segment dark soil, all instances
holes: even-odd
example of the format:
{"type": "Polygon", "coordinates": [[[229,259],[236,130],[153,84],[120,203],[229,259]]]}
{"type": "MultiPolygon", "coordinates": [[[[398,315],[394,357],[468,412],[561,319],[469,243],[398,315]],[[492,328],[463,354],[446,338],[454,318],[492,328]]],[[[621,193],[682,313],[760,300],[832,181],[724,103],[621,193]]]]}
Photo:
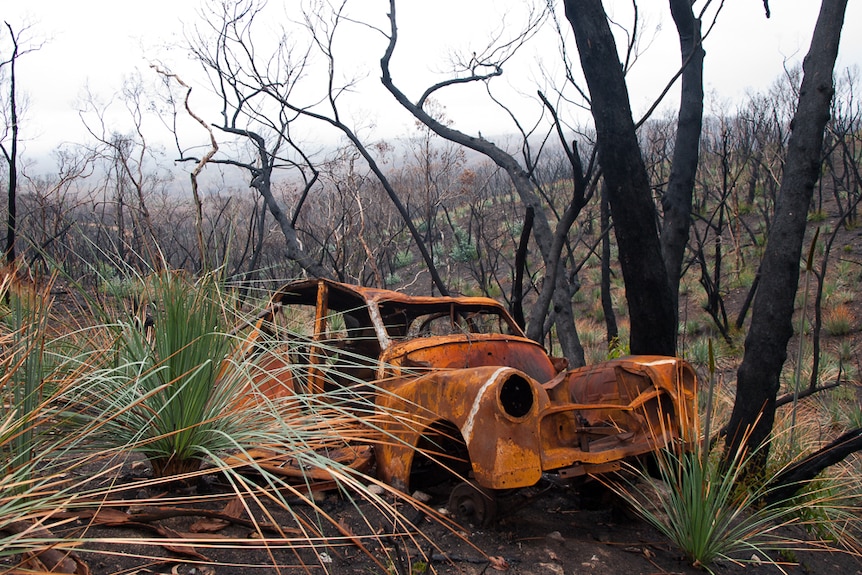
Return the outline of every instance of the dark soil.
{"type": "MultiPolygon", "coordinates": [[[[422,573],[558,575],[591,574],[701,574],[705,571],[692,565],[655,530],[636,518],[596,483],[577,486],[544,480],[537,486],[502,495],[498,500],[498,517],[490,526],[478,526],[464,520],[461,526],[446,526],[406,503],[398,504],[403,516],[422,531],[393,527],[392,519],[380,514],[370,502],[355,502],[332,491],[317,493],[317,507],[339,527],[321,521],[311,505],[291,497],[293,515],[305,517],[309,525],[319,525],[327,543],[319,543],[317,552],[271,542],[268,549],[261,548],[253,527],[239,522],[228,525],[211,537],[220,538],[213,547],[199,543],[185,548],[167,545],[167,540],[193,531],[192,524],[204,518],[199,514],[167,513],[179,507],[173,496],[202,495],[224,498],[185,504],[186,509],[223,510],[231,492],[217,476],[209,476],[195,486],[145,487],[115,494],[126,499],[113,512],[129,511],[129,522],[94,526],[85,514],[54,534],[72,537],[86,535],[90,541],[76,552],[93,574],[160,573],[179,575],[309,573],[418,575],[422,573]],[[393,536],[395,531],[412,531],[414,536],[393,536]],[[147,505],[130,504],[136,498],[147,505]],[[350,539],[363,541],[364,549],[350,539]]],[[[778,567],[767,563],[739,565],[728,562],[713,566],[714,574],[831,573],[845,575],[862,574],[862,560],[847,552],[811,550],[789,552],[778,567]]],[[[296,529],[298,523],[290,513],[273,505],[268,507],[270,518],[255,510],[257,520],[296,529]]],[[[430,509],[445,509],[452,484],[442,484],[428,490],[430,509]]],[[[148,467],[140,463],[125,466],[119,481],[141,480],[148,474],[148,467]]],[[[0,559],[0,569],[10,569],[21,557],[0,559]]],[[[800,529],[787,534],[805,539],[806,534],[800,529]]]]}

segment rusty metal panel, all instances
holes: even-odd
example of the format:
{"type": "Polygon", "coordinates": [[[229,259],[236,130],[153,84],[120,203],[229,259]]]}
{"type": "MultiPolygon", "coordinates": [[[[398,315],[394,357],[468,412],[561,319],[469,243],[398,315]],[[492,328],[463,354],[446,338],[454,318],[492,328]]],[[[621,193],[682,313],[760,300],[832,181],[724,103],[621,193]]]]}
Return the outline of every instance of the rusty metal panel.
{"type": "Polygon", "coordinates": [[[435,372],[416,378],[403,378],[385,384],[387,390],[393,393],[377,399],[382,408],[395,410],[406,405],[415,409],[415,418],[409,411],[387,429],[406,439],[402,445],[395,444],[378,451],[378,463],[383,479],[392,483],[408,485],[409,469],[414,453],[410,446],[415,444],[422,429],[437,421],[449,421],[457,427],[469,452],[473,474],[479,484],[492,488],[507,488],[534,484],[541,477],[540,450],[537,422],[540,405],[547,403],[547,397],[536,382],[532,382],[534,389],[545,396],[534,399],[536,404],[523,416],[516,418],[506,414],[501,404],[500,389],[511,377],[523,378],[516,370],[504,367],[482,367],[474,369],[435,372]],[[417,410],[411,406],[423,406],[417,410]]]}
{"type": "MultiPolygon", "coordinates": [[[[379,424],[387,438],[376,445],[377,472],[381,479],[404,491],[410,488],[411,473],[418,460],[438,457],[449,462],[468,459],[473,481],[487,489],[504,489],[533,485],[547,471],[565,478],[615,470],[623,459],[649,453],[674,438],[687,437],[693,427],[696,405],[696,377],[693,369],[680,358],[653,356],[631,356],[565,372],[565,362],[549,356],[541,346],[525,338],[500,304],[487,298],[413,297],[385,290],[346,285],[326,280],[304,280],[288,285],[277,293],[267,313],[274,315],[282,305],[302,304],[314,310],[314,343],[319,344],[328,338],[326,317],[333,312],[351,316],[352,324],[341,349],[359,350],[362,370],[354,369],[343,385],[369,383],[379,391],[375,396],[379,424]],[[485,331],[488,317],[497,318],[508,333],[485,331]],[[362,334],[365,339],[364,345],[351,345],[352,334],[362,334]],[[434,452],[434,438],[438,439],[437,453],[417,453],[420,444],[434,452]]],[[[279,384],[260,385],[264,393],[285,393],[302,385],[283,365],[272,364],[272,370],[280,369],[279,384]]],[[[312,349],[309,379],[313,393],[323,390],[322,356],[316,346],[312,349]]]]}

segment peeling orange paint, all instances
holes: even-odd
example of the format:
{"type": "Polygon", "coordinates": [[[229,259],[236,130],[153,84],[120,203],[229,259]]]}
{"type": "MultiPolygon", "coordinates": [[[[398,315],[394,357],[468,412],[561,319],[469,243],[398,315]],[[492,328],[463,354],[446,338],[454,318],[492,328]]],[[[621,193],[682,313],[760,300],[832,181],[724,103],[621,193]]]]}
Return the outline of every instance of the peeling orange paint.
{"type": "MultiPolygon", "coordinates": [[[[506,489],[534,485],[546,471],[569,477],[615,469],[621,460],[649,453],[673,439],[687,436],[694,424],[696,379],[693,369],[679,357],[631,356],[566,371],[567,361],[550,357],[540,345],[528,339],[500,303],[484,297],[413,297],[386,290],[360,287],[320,279],[295,282],[282,288],[273,298],[256,331],[264,331],[282,347],[294,335],[278,331],[277,313],[314,318],[308,342],[292,343],[298,350],[311,349],[305,375],[313,392],[341,387],[367,388],[375,401],[378,427],[387,438],[375,447],[378,477],[399,489],[408,490],[419,470],[462,475],[486,489],[506,489]]],[[[302,364],[282,371],[282,387],[268,382],[261,390],[279,394],[302,385],[302,364]]]]}

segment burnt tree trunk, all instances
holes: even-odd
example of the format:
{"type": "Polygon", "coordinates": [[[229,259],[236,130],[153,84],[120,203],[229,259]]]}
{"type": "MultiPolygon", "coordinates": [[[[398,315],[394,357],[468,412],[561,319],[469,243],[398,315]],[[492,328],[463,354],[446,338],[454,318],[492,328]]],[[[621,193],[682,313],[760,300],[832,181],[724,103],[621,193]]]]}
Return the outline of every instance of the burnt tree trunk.
{"type": "Polygon", "coordinates": [[[529,245],[529,240],[533,224],[534,212],[533,208],[528,207],[525,214],[524,222],[515,258],[515,277],[512,287],[510,309],[514,318],[521,329],[525,329],[526,325],[526,320],[523,308],[523,282],[529,245]]]}
{"type": "MultiPolygon", "coordinates": [[[[252,175],[250,187],[255,189],[263,199],[269,211],[275,219],[285,239],[285,258],[295,262],[304,270],[313,277],[331,277],[331,272],[308,254],[303,248],[297,236],[296,230],[291,219],[284,210],[272,191],[272,175],[274,168],[274,156],[268,149],[265,139],[258,133],[245,129],[239,129],[226,125],[222,125],[217,128],[231,134],[245,137],[251,142],[257,154],[258,165],[229,161],[233,164],[245,169],[252,175]]],[[[216,160],[212,163],[221,163],[216,160]]]]}
{"type": "Polygon", "coordinates": [[[603,185],[601,190],[600,209],[600,217],[602,238],[601,257],[601,280],[600,295],[602,307],[604,313],[608,347],[609,352],[619,343],[619,333],[611,293],[611,265],[610,214],[608,202],[607,186],[603,185]]]}
{"type": "Polygon", "coordinates": [[[683,70],[681,78],[681,97],[671,171],[666,192],[661,201],[664,216],[661,237],[662,250],[673,302],[673,309],[678,313],[678,295],[683,259],[688,241],[690,228],[692,198],[699,158],[699,145],[702,127],[703,105],[703,74],[704,52],[701,42],[701,21],[693,15],[692,0],[670,0],[670,7],[679,37],[683,70]]]}
{"type": "Polygon", "coordinates": [[[19,56],[18,38],[7,21],[6,25],[13,45],[13,52],[8,62],[10,66],[9,81],[9,121],[11,128],[11,143],[8,151],[5,146],[1,146],[8,167],[7,216],[5,258],[7,264],[13,264],[16,260],[17,198],[18,144],[19,134],[16,87],[16,63],[19,56]]]}
{"type": "Polygon", "coordinates": [[[725,462],[731,461],[738,450],[763,446],[757,458],[762,463],[768,455],[768,440],[773,426],[780,373],[787,356],[787,345],[793,332],[792,322],[808,208],[820,171],[824,129],[829,117],[830,106],[834,90],[832,76],[848,0],[823,0],[809,51],[803,62],[803,76],[796,113],[792,121],[785,169],[760,270],[760,282],[753,305],[751,325],[745,341],[745,353],[737,375],[737,393],[728,427],[728,441],[724,456],[725,462]]]}
{"type": "Polygon", "coordinates": [[[598,155],[607,187],[631,322],[630,350],[633,354],[646,353],[676,355],[676,313],[661,249],[656,222],[656,209],[651,197],[650,184],[638,143],[623,71],[613,36],[601,0],[565,0],[565,12],[574,32],[580,59],[591,97],[591,109],[596,128],[598,155]]]}

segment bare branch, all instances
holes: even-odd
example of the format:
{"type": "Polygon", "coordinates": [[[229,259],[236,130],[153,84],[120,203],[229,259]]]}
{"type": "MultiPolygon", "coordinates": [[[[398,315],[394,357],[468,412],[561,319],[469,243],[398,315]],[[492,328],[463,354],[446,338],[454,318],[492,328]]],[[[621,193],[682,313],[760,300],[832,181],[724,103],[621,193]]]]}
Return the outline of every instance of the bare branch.
{"type": "Polygon", "coordinates": [[[203,272],[209,271],[206,254],[206,248],[203,236],[203,223],[202,204],[198,188],[198,177],[206,164],[218,152],[218,143],[210,126],[200,117],[192,111],[189,102],[192,88],[188,85],[177,75],[161,69],[155,65],[150,66],[160,75],[176,80],[186,90],[184,105],[187,112],[195,121],[207,130],[210,140],[210,148],[207,152],[197,163],[190,176],[193,197],[195,204],[195,210],[196,218],[195,225],[200,252],[201,264],[203,272]]]}

